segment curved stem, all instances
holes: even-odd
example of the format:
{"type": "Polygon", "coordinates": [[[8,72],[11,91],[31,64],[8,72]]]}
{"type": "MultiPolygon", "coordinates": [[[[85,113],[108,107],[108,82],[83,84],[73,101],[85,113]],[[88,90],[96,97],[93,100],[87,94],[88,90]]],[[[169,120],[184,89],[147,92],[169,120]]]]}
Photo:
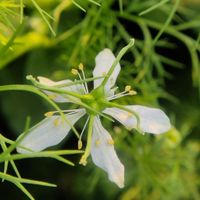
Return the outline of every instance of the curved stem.
{"type": "Polygon", "coordinates": [[[0,92],[3,91],[14,91],[12,90],[19,91],[25,91],[37,94],[38,95],[44,99],[52,106],[57,110],[63,119],[71,128],[77,137],[79,138],[79,134],[77,130],[75,128],[62,112],[58,105],[56,104],[51,100],[44,94],[39,90],[33,86],[27,85],[6,85],[4,86],[0,86],[0,92]]]}
{"type": "Polygon", "coordinates": [[[94,121],[95,115],[90,115],[89,123],[88,128],[87,142],[87,146],[86,147],[85,152],[81,158],[80,162],[79,163],[85,166],[87,163],[87,159],[90,154],[92,141],[92,134],[94,121]]]}
{"type": "Polygon", "coordinates": [[[116,58],[107,74],[102,83],[101,86],[105,86],[105,85],[107,82],[109,78],[113,72],[116,66],[121,59],[123,55],[127,52],[127,50],[133,46],[135,41],[132,37],[132,40],[131,38],[129,44],[121,49],[116,58]]]}

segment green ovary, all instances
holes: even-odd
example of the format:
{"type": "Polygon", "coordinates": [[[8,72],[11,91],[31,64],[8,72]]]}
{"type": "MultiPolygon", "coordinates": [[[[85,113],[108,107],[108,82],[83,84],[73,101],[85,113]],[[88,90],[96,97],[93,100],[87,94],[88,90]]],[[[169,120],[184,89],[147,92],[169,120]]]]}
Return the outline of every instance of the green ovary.
{"type": "Polygon", "coordinates": [[[86,104],[95,111],[90,111],[92,110],[90,110],[86,108],[87,113],[90,114],[96,115],[98,113],[94,112],[96,111],[99,112],[100,112],[106,108],[105,104],[103,103],[106,101],[107,101],[105,97],[104,89],[103,87],[99,87],[95,89],[89,94],[87,94],[84,96],[88,98],[87,99],[83,99],[82,102],[86,104]]]}

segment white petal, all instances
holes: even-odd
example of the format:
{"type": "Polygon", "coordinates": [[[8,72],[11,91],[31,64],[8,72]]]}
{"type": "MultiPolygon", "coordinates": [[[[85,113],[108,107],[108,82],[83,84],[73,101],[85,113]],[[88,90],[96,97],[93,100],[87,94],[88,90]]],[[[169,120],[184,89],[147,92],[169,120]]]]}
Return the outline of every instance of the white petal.
{"type": "MultiPolygon", "coordinates": [[[[142,106],[138,105],[133,105],[135,106],[124,106],[127,108],[137,113],[140,118],[140,129],[144,132],[146,132],[154,134],[159,134],[163,133],[167,131],[171,128],[171,125],[169,119],[163,111],[159,109],[142,106]]],[[[136,127],[137,123],[136,118],[135,116],[128,112],[117,108],[106,108],[103,112],[110,115],[113,117],[129,129],[137,128],[136,127]]]]}
{"type": "MultiPolygon", "coordinates": [[[[65,102],[70,102],[79,101],[78,99],[69,95],[64,94],[60,94],[52,92],[45,90],[44,92],[51,98],[56,102],[62,103],[65,102]]],[[[64,80],[56,82],[49,79],[48,78],[39,76],[40,77],[37,77],[40,83],[49,86],[56,86],[69,83],[73,83],[72,82],[71,80],[64,80]]],[[[73,85],[65,87],[61,87],[61,89],[62,89],[73,92],[77,93],[82,94],[84,93],[84,89],[83,89],[82,85],[78,84],[74,85],[73,85]]]]}
{"type": "MultiPolygon", "coordinates": [[[[93,76],[96,77],[101,76],[107,74],[112,65],[115,60],[115,56],[114,55],[110,49],[104,49],[97,55],[95,59],[96,65],[93,71],[93,76]]],[[[118,63],[115,68],[113,72],[107,82],[105,86],[105,91],[107,92],[114,86],[119,73],[121,69],[120,64],[118,63]]],[[[103,78],[101,79],[94,80],[94,88],[98,87],[102,82],[103,80],[103,78]]]]}
{"type": "Polygon", "coordinates": [[[108,144],[113,141],[110,135],[103,127],[99,119],[99,118],[96,117],[94,122],[92,139],[91,154],[93,162],[99,167],[106,171],[108,173],[109,179],[110,181],[115,182],[121,189],[124,185],[124,167],[117,156],[115,151],[114,148],[113,144],[108,144]]]}
{"type": "MultiPolygon", "coordinates": [[[[31,127],[30,131],[26,137],[20,142],[19,146],[24,147],[31,150],[31,151],[38,152],[48,147],[53,146],[61,142],[65,137],[68,133],[71,128],[69,124],[67,122],[63,121],[61,117],[59,116],[53,116],[44,119],[38,124],[32,128],[31,127]]],[[[78,119],[79,120],[85,113],[85,109],[81,109],[77,112],[72,114],[67,114],[65,115],[67,119],[72,124],[70,125],[74,125],[78,119]]],[[[18,153],[31,153],[28,150],[18,147],[17,150],[18,153]]]]}

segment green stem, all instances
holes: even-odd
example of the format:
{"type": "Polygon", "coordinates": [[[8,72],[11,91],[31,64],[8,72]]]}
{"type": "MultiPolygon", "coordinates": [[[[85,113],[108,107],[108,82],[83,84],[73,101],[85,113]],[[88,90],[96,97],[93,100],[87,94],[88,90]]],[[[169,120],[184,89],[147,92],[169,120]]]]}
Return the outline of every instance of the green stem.
{"type": "Polygon", "coordinates": [[[145,10],[144,10],[137,15],[141,16],[150,12],[161,6],[166,3],[170,1],[168,0],[164,0],[160,1],[159,3],[157,3],[150,7],[145,10]]]}
{"type": "Polygon", "coordinates": [[[133,46],[134,45],[134,41],[135,41],[132,37],[132,40],[131,38],[129,44],[121,49],[112,65],[106,76],[103,81],[101,85],[102,86],[104,87],[107,82],[109,78],[113,72],[116,66],[121,59],[123,55],[127,52],[127,50],[133,46]]]}
{"type": "Polygon", "coordinates": [[[85,152],[81,158],[80,162],[79,163],[83,165],[86,165],[87,163],[87,159],[90,154],[92,141],[92,135],[93,127],[95,116],[96,115],[90,115],[89,123],[88,128],[87,140],[87,144],[86,147],[85,152]]]}
{"type": "Polygon", "coordinates": [[[47,19],[44,14],[46,12],[42,10],[35,0],[31,0],[31,1],[35,7],[38,11],[42,18],[45,22],[49,28],[53,35],[54,36],[56,36],[56,34],[52,27],[47,19]]]}
{"type": "Polygon", "coordinates": [[[173,18],[174,15],[177,9],[180,2],[180,0],[176,0],[175,4],[172,9],[166,21],[156,36],[153,41],[153,44],[155,44],[166,29],[166,28],[170,23],[173,18]]]}
{"type": "Polygon", "coordinates": [[[14,143],[14,141],[9,139],[5,137],[1,134],[0,135],[0,142],[2,140],[7,143],[10,144],[14,143]]]}
{"type": "Polygon", "coordinates": [[[71,128],[77,137],[79,138],[79,134],[77,130],[75,128],[62,112],[58,105],[56,104],[51,100],[44,94],[39,90],[33,86],[27,85],[6,85],[4,86],[0,86],[0,92],[3,91],[14,91],[12,90],[21,91],[25,91],[37,94],[38,95],[44,99],[52,106],[57,110],[63,119],[71,128]]]}
{"type": "Polygon", "coordinates": [[[57,185],[48,183],[41,181],[31,180],[29,179],[19,178],[6,174],[5,174],[1,172],[0,173],[0,178],[2,178],[13,183],[19,182],[22,183],[37,185],[52,187],[57,187],[55,186],[57,185]]]}
{"type": "MultiPolygon", "coordinates": [[[[193,67],[192,76],[195,85],[199,87],[199,94],[200,92],[200,76],[199,63],[198,54],[195,50],[194,52],[194,46],[196,41],[192,38],[178,31],[172,26],[167,26],[165,30],[166,33],[169,34],[183,42],[186,46],[189,52],[191,57],[192,67],[193,67]]],[[[128,14],[124,13],[122,16],[120,13],[116,13],[118,16],[123,18],[127,20],[134,21],[132,22],[140,23],[141,20],[148,26],[154,29],[160,30],[163,26],[161,23],[155,22],[145,18],[142,18],[128,14]]]]}
{"type": "Polygon", "coordinates": [[[11,153],[23,139],[28,133],[29,128],[30,124],[30,118],[28,117],[25,125],[25,129],[22,135],[21,134],[21,138],[20,136],[16,141],[17,142],[12,143],[9,147],[10,148],[5,149],[7,150],[5,151],[1,154],[1,157],[3,157],[11,153]]]}
{"type": "Polygon", "coordinates": [[[79,150],[59,150],[55,151],[48,151],[36,152],[32,152],[28,154],[15,154],[7,156],[3,158],[2,157],[1,155],[0,158],[0,163],[5,161],[6,160],[8,161],[13,160],[17,160],[33,158],[44,157],[49,157],[53,158],[60,155],[69,155],[83,153],[83,151],[79,150]]]}
{"type": "MultiPolygon", "coordinates": [[[[18,178],[21,178],[21,176],[13,160],[10,160],[11,165],[16,174],[18,178]]],[[[4,174],[6,174],[7,173],[8,161],[9,160],[5,160],[4,167],[4,174]]],[[[8,148],[7,147],[5,143],[5,141],[1,141],[3,151],[6,152],[8,148]]]]}
{"type": "Polygon", "coordinates": [[[54,86],[49,86],[42,84],[35,79],[32,75],[28,75],[26,78],[28,79],[26,80],[29,80],[37,87],[43,90],[47,90],[53,92],[62,94],[66,94],[77,98],[79,99],[83,99],[87,100],[90,99],[90,96],[86,95],[82,95],[74,92],[62,89],[60,89],[54,86]]]}
{"type": "MultiPolygon", "coordinates": [[[[3,173],[6,174],[7,172],[8,166],[8,162],[6,159],[4,162],[4,166],[3,173]]],[[[5,151],[6,151],[7,148],[5,142],[0,140],[1,146],[4,152],[5,151]]],[[[2,182],[4,182],[4,179],[2,179],[2,182]]]]}
{"type": "Polygon", "coordinates": [[[20,0],[20,22],[22,25],[24,14],[24,7],[23,0],[20,0]]]}

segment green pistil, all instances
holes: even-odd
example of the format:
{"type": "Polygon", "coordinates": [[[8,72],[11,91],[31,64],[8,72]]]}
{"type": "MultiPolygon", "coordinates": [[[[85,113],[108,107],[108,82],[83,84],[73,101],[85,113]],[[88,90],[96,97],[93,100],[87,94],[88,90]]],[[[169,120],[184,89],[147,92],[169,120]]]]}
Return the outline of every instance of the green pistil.
{"type": "Polygon", "coordinates": [[[91,108],[93,109],[91,110],[86,108],[87,112],[87,113],[91,115],[91,114],[96,115],[99,111],[99,113],[106,108],[104,103],[101,103],[106,101],[104,90],[105,89],[101,86],[93,90],[90,94],[86,94],[87,98],[83,99],[82,98],[82,102],[86,104],[91,108]],[[93,110],[97,111],[97,112],[91,111],[93,110]]]}

